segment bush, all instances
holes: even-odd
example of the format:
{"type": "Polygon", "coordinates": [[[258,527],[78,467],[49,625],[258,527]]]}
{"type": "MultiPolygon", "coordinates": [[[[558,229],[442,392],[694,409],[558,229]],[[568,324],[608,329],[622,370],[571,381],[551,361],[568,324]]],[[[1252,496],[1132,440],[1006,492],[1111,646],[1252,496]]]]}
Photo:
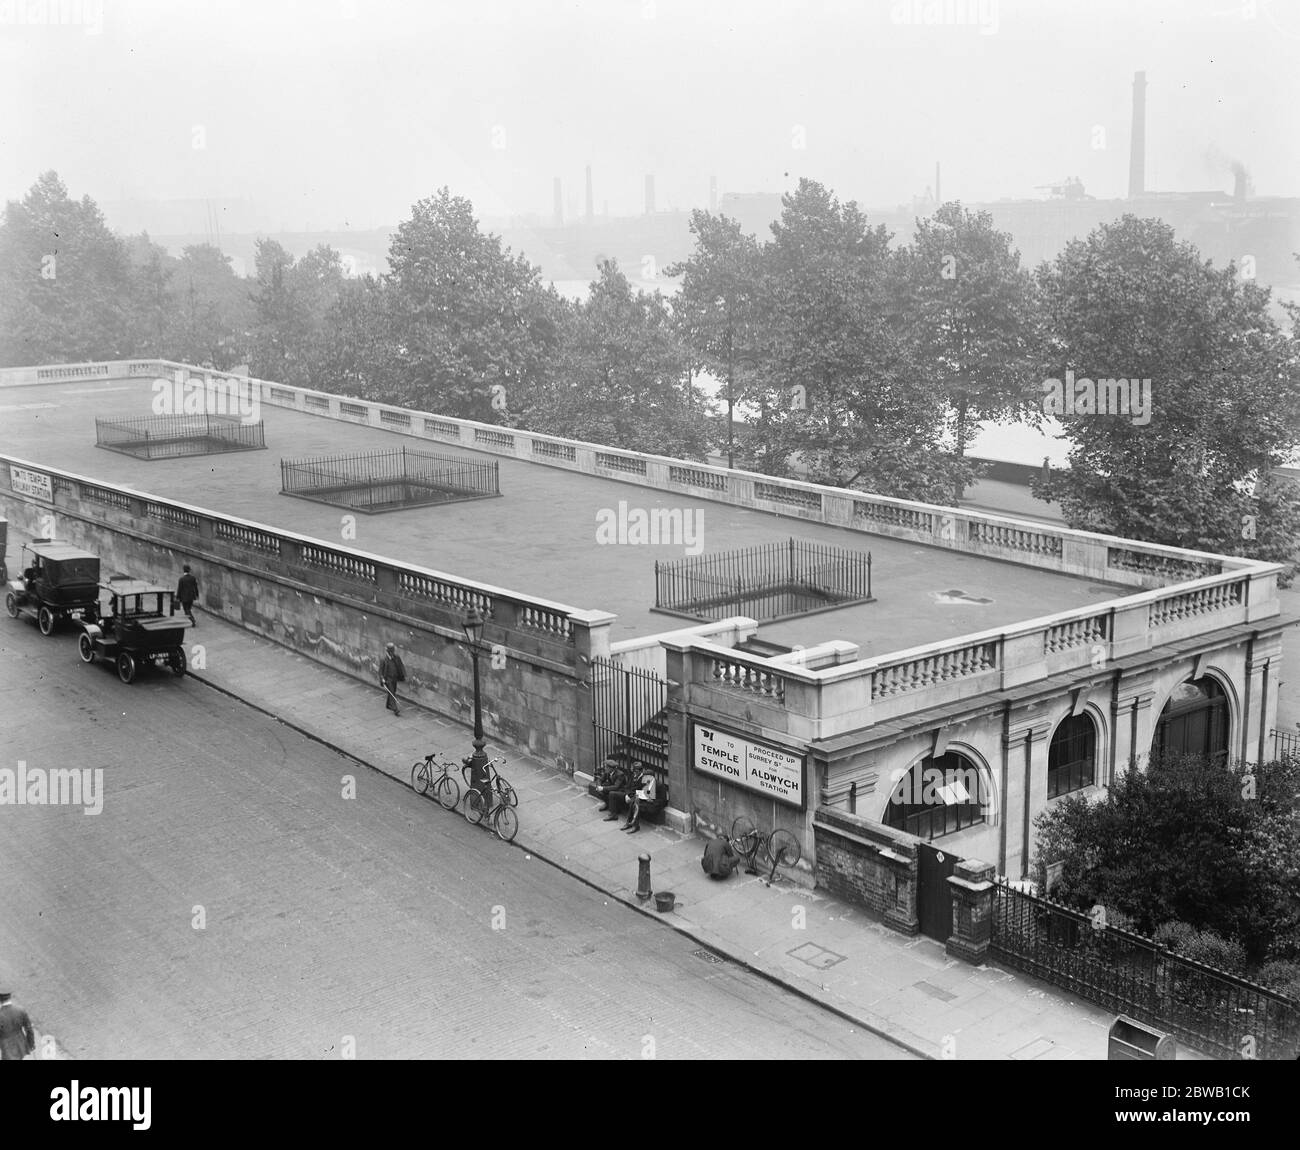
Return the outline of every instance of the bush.
{"type": "Polygon", "coordinates": [[[1198,933],[1195,927],[1188,923],[1176,920],[1172,920],[1161,925],[1153,932],[1153,939],[1157,944],[1177,953],[1182,953],[1186,944],[1198,933]]]}
{"type": "Polygon", "coordinates": [[[1271,989],[1300,1001],[1300,963],[1292,962],[1275,961],[1264,964],[1255,980],[1271,989]]]}
{"type": "Polygon", "coordinates": [[[1212,931],[1198,931],[1185,940],[1177,952],[1184,957],[1225,972],[1240,975],[1245,975],[1247,963],[1246,948],[1238,941],[1226,939],[1212,931]]]}

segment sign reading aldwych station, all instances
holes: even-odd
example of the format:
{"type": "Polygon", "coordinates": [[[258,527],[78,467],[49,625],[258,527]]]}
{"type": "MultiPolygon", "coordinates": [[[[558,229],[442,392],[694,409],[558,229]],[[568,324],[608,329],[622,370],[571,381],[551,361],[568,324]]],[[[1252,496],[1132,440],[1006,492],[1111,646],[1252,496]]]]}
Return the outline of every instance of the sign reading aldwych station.
{"type": "Polygon", "coordinates": [[[804,757],[794,755],[777,748],[747,740],[714,727],[696,723],[693,729],[693,766],[695,770],[717,777],[791,805],[802,808],[804,801],[804,757]]]}

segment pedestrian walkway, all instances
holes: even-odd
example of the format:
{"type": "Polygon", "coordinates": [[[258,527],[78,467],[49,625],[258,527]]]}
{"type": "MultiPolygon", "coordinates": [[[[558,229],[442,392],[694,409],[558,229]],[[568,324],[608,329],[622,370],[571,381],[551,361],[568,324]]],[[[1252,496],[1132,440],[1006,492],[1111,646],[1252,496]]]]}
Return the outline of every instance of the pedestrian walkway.
{"type": "MultiPolygon", "coordinates": [[[[519,794],[520,828],[513,847],[498,843],[500,850],[522,849],[699,942],[704,950],[738,963],[925,1057],[969,1059],[1105,1059],[1111,1014],[1039,982],[993,966],[974,967],[949,957],[942,945],[926,937],[907,938],[885,928],[863,910],[786,879],[772,884],[739,873],[723,883],[708,879],[699,866],[704,841],[645,824],[638,835],[623,834],[619,823],[603,821],[584,785],[540,761],[489,741],[488,752],[507,756],[505,773],[519,794]],[[661,915],[637,898],[638,855],[650,854],[654,890],[674,892],[676,908],[661,915]]],[[[469,729],[407,702],[398,718],[387,711],[381,686],[364,683],[211,616],[202,613],[190,641],[203,644],[206,665],[193,676],[260,709],[322,743],[408,785],[413,762],[436,750],[460,759],[471,752],[469,729]]],[[[427,818],[431,835],[446,819],[461,818],[429,799],[427,818]]],[[[1202,1057],[1180,1045],[1178,1057],[1202,1057]]]]}

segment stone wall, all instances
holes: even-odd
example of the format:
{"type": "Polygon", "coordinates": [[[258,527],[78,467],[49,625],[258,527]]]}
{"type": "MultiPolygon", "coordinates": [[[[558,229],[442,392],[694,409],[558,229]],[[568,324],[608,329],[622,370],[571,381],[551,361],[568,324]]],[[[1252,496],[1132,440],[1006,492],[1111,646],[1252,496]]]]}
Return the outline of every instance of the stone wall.
{"type": "Polygon", "coordinates": [[[817,811],[813,823],[816,846],[816,876],[818,885],[838,897],[871,910],[887,925],[905,934],[919,933],[918,901],[919,869],[917,839],[893,829],[834,809],[822,808],[817,811]]]}

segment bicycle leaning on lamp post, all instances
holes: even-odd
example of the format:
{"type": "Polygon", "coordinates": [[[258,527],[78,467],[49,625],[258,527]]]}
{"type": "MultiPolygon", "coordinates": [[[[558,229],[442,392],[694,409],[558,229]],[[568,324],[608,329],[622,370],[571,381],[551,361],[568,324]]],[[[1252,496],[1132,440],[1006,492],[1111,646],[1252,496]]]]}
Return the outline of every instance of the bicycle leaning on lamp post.
{"type": "Polygon", "coordinates": [[[470,786],[482,795],[486,810],[491,808],[492,799],[482,719],[479,661],[479,649],[485,626],[485,618],[476,607],[472,607],[461,625],[470,649],[473,671],[473,705],[474,723],[473,754],[470,760],[470,786]]]}

